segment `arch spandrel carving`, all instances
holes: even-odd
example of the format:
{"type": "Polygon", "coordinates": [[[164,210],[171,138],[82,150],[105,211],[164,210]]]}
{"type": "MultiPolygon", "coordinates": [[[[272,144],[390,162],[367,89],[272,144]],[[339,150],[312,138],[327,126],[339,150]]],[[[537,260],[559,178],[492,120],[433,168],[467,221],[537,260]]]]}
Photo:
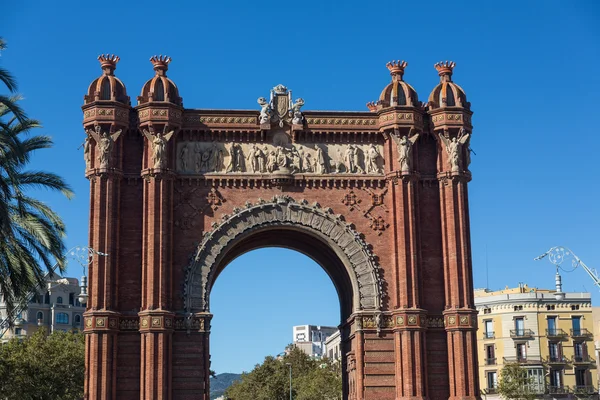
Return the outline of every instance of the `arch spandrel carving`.
{"type": "Polygon", "coordinates": [[[323,208],[317,203],[310,205],[305,201],[297,202],[289,196],[276,196],[270,201],[260,200],[255,204],[247,203],[244,208],[235,208],[233,214],[223,216],[220,222],[213,223],[212,229],[204,235],[187,269],[184,292],[186,313],[209,312],[209,295],[219,266],[228,250],[242,238],[261,230],[272,228],[296,229],[326,243],[335,253],[343,264],[352,284],[353,296],[353,311],[367,310],[380,310],[384,293],[381,272],[374,255],[361,235],[340,215],[335,215],[329,208],[323,208]]]}

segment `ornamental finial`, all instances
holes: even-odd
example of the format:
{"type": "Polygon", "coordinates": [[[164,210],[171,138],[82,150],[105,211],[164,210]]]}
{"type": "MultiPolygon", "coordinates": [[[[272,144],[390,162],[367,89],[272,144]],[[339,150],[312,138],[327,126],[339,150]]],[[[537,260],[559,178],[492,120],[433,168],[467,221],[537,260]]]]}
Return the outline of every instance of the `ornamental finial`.
{"type": "Polygon", "coordinates": [[[376,112],[377,110],[377,104],[375,102],[371,101],[371,102],[366,103],[367,108],[372,112],[376,112]]]}
{"type": "Polygon", "coordinates": [[[408,64],[406,61],[401,61],[392,60],[392,61],[387,63],[386,66],[389,70],[391,75],[394,77],[395,76],[399,76],[397,77],[402,78],[405,69],[408,64]]]}
{"type": "Polygon", "coordinates": [[[168,69],[168,66],[171,61],[171,58],[165,55],[165,56],[161,55],[157,56],[155,55],[150,58],[150,60],[154,67],[154,69],[157,73],[158,74],[164,75],[168,69]]]}
{"type": "Polygon", "coordinates": [[[100,54],[97,59],[101,63],[101,67],[105,75],[113,75],[115,68],[116,70],[116,65],[119,61],[121,59],[117,56],[113,54],[100,54]]]}
{"type": "Polygon", "coordinates": [[[441,61],[435,64],[434,65],[434,66],[438,72],[439,76],[442,77],[447,76],[449,81],[449,79],[453,72],[453,68],[454,68],[456,64],[452,61],[447,61],[443,62],[441,61]]]}

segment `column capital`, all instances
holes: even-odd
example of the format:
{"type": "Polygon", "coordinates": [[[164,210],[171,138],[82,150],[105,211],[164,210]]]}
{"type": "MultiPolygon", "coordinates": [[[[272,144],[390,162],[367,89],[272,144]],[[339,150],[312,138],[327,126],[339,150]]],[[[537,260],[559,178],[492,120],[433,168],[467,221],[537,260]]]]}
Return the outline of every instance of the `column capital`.
{"type": "Polygon", "coordinates": [[[84,333],[116,333],[119,329],[119,313],[113,311],[103,310],[89,310],[83,313],[84,323],[84,333]]]}

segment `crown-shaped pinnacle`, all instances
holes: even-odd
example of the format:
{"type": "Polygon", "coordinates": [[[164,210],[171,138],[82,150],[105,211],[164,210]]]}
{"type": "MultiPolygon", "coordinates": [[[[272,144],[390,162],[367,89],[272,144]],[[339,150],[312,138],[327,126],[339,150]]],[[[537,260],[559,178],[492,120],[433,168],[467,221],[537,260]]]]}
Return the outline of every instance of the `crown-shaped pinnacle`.
{"type": "Polygon", "coordinates": [[[371,102],[366,103],[367,108],[372,112],[378,111],[377,110],[377,104],[375,102],[371,101],[371,102]]]}
{"type": "Polygon", "coordinates": [[[386,64],[386,66],[390,72],[392,76],[398,75],[401,77],[404,73],[405,68],[409,64],[405,61],[400,61],[392,60],[386,64]]]}
{"type": "Polygon", "coordinates": [[[453,69],[454,68],[456,64],[452,61],[447,61],[443,62],[441,61],[433,65],[434,66],[440,76],[447,75],[452,75],[453,69]]]}
{"type": "Polygon", "coordinates": [[[99,55],[97,59],[101,63],[101,67],[106,74],[111,75],[116,68],[116,64],[120,61],[120,58],[116,55],[106,53],[108,54],[103,54],[99,55]]]}
{"type": "Polygon", "coordinates": [[[171,58],[165,55],[165,56],[161,55],[157,56],[155,55],[150,58],[151,63],[153,64],[154,68],[158,73],[159,69],[161,71],[166,71],[168,70],[168,66],[171,61],[171,58]]]}

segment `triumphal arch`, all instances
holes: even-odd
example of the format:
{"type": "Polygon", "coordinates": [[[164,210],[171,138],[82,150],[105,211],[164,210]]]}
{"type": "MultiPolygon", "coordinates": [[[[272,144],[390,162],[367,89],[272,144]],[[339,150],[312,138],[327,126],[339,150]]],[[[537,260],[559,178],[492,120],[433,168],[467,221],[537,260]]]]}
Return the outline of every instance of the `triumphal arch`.
{"type": "Polygon", "coordinates": [[[222,270],[238,255],[263,246],[278,246],[298,250],[316,260],[331,277],[341,300],[344,398],[356,400],[415,399],[475,399],[479,394],[476,360],[476,313],[473,302],[468,196],[472,112],[464,91],[452,81],[454,62],[435,63],[440,80],[425,103],[418,100],[416,91],[404,81],[405,61],[387,63],[392,80],[363,112],[304,111],[305,99],[293,97],[290,89],[280,84],[259,94],[256,110],[184,108],[178,87],[167,76],[170,57],[151,57],[155,75],[145,83],[133,107],[124,84],[114,74],[119,58],[106,54],[99,57],[103,73],[89,87],[83,104],[86,174],[90,181],[90,246],[109,255],[95,259],[89,270],[89,300],[85,316],[86,352],[85,399],[209,399],[210,335],[211,329],[210,290],[222,270]]]}

